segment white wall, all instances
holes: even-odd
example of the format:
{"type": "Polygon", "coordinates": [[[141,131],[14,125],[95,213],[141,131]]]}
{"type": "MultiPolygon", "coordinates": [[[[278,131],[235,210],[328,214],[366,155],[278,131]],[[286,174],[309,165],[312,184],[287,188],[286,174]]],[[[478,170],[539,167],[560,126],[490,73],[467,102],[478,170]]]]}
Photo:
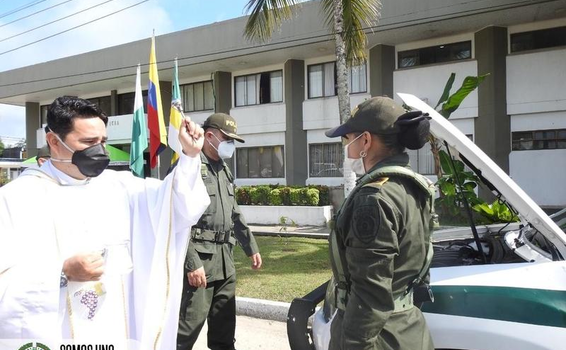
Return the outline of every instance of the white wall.
{"type": "Polygon", "coordinates": [[[273,184],[286,185],[286,179],[284,178],[247,178],[241,179],[235,178],[234,182],[236,186],[240,186],[261,185],[266,185],[273,184]]]}
{"type": "MultiPolygon", "coordinates": [[[[456,76],[451,93],[455,93],[461,85],[466,76],[477,76],[477,61],[473,60],[469,60],[461,62],[441,64],[419,67],[398,70],[394,72],[394,89],[395,93],[399,92],[412,94],[424,100],[433,107],[435,107],[443,92],[446,83],[452,72],[456,73],[456,76]]],[[[478,116],[478,99],[477,90],[475,90],[465,99],[457,111],[452,114],[450,119],[469,118],[474,118],[478,116]]],[[[396,101],[401,102],[399,98],[395,96],[396,101]]]]}
{"type": "Polygon", "coordinates": [[[558,111],[556,112],[533,113],[516,115],[511,116],[511,132],[522,131],[547,130],[550,129],[566,129],[566,111],[558,111]]]}
{"type": "MultiPolygon", "coordinates": [[[[324,129],[328,129],[336,126],[340,124],[338,105],[338,100],[337,96],[322,98],[308,99],[303,102],[303,130],[324,129]]],[[[351,109],[353,109],[359,104],[367,99],[371,98],[371,94],[363,93],[361,94],[354,94],[350,96],[351,109]]]]}
{"type": "MultiPolygon", "coordinates": [[[[535,52],[512,54],[507,57],[507,109],[511,119],[511,132],[566,128],[566,91],[564,81],[566,81],[566,49],[552,49],[535,52]]],[[[564,184],[566,164],[566,149],[553,150],[512,151],[509,157],[511,177],[531,196],[536,203],[542,206],[554,206],[561,207],[566,206],[566,188],[564,184]]]]}
{"type": "Polygon", "coordinates": [[[250,134],[276,132],[280,131],[284,132],[286,129],[286,112],[284,103],[272,103],[266,104],[231,108],[230,115],[235,118],[238,124],[238,133],[245,134],[250,134]]]}
{"type": "Polygon", "coordinates": [[[507,110],[510,115],[566,110],[566,90],[565,86],[566,76],[566,49],[554,49],[551,50],[520,54],[514,54],[507,57],[507,110]]]}
{"type": "MultiPolygon", "coordinates": [[[[211,109],[210,111],[192,112],[188,112],[184,114],[192,119],[191,120],[201,125],[202,127],[202,125],[207,118],[215,112],[211,109]]],[[[236,122],[238,123],[237,119],[236,122]]]]}
{"type": "Polygon", "coordinates": [[[518,151],[511,152],[509,157],[510,163],[510,175],[513,179],[535,202],[541,206],[547,206],[566,207],[566,177],[564,176],[566,168],[566,149],[559,150],[518,151]]]}

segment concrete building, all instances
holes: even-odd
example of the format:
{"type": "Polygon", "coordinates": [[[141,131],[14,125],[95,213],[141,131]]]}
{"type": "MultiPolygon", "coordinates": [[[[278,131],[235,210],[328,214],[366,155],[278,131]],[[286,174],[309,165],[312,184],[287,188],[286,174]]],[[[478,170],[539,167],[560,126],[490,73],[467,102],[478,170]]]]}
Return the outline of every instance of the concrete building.
{"type": "MultiPolygon", "coordinates": [[[[368,31],[368,60],[365,65],[350,68],[351,107],[371,96],[382,95],[394,96],[395,91],[413,93],[435,106],[450,74],[456,72],[455,90],[467,75],[490,74],[478,90],[472,93],[451,117],[452,122],[473,140],[506,171],[541,205],[547,207],[566,207],[566,188],[563,184],[563,174],[566,164],[566,0],[404,0],[398,1],[384,0],[380,24],[368,31]]],[[[334,77],[334,47],[332,39],[320,16],[320,4],[316,1],[303,4],[294,19],[283,26],[268,44],[250,43],[243,38],[244,17],[164,35],[156,38],[164,111],[168,116],[170,99],[173,59],[179,57],[179,72],[185,111],[200,123],[214,111],[231,113],[238,122],[239,132],[246,140],[246,144],[238,144],[233,166],[237,185],[270,183],[341,185],[342,144],[324,136],[323,131],[339,123],[334,77]]],[[[41,128],[47,105],[59,95],[75,95],[98,102],[111,117],[108,130],[110,142],[128,151],[136,64],[148,62],[150,43],[149,39],[0,73],[0,103],[26,106],[27,145],[41,145],[43,136],[41,128]]],[[[426,147],[412,154],[413,167],[422,173],[433,174],[430,150],[426,147]]],[[[147,63],[142,69],[142,81],[147,82],[147,63]]],[[[167,168],[169,155],[165,153],[162,167],[167,168]]]]}

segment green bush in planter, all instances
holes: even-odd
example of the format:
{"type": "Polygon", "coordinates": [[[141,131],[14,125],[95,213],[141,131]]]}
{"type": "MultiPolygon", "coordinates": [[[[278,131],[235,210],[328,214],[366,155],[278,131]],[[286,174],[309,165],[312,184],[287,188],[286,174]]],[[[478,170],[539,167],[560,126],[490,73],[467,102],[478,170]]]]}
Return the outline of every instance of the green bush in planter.
{"type": "Polygon", "coordinates": [[[260,193],[258,193],[257,187],[250,187],[248,193],[249,193],[250,201],[250,205],[259,205],[260,199],[260,193]]]}
{"type": "Polygon", "coordinates": [[[282,205],[288,206],[292,205],[291,203],[291,199],[290,194],[291,188],[289,187],[283,187],[278,190],[280,190],[280,194],[282,201],[282,205]]]}
{"type": "Polygon", "coordinates": [[[289,192],[290,192],[290,196],[289,194],[290,200],[290,204],[293,205],[301,205],[301,191],[302,190],[298,189],[291,188],[289,192]]]}
{"type": "Polygon", "coordinates": [[[307,188],[304,187],[299,189],[300,194],[299,201],[296,205],[303,205],[301,206],[307,205],[307,194],[308,188],[307,188]]]}
{"type": "Polygon", "coordinates": [[[257,186],[257,191],[259,195],[259,203],[257,204],[264,205],[269,205],[269,196],[272,189],[267,185],[263,185],[261,186],[257,186]]]}
{"type": "Polygon", "coordinates": [[[306,205],[313,206],[317,206],[319,203],[319,190],[314,188],[308,188],[310,189],[306,189],[306,205]]]}
{"type": "Polygon", "coordinates": [[[238,204],[241,205],[249,205],[251,204],[251,200],[249,192],[251,188],[248,186],[242,186],[244,187],[240,187],[236,188],[236,199],[238,204]]]}
{"type": "Polygon", "coordinates": [[[269,195],[269,205],[278,206],[279,206],[283,205],[283,201],[281,195],[281,191],[278,189],[272,189],[269,195]]]}
{"type": "Polygon", "coordinates": [[[309,188],[313,188],[318,190],[319,192],[319,202],[316,204],[320,206],[330,205],[330,189],[328,186],[322,185],[309,185],[309,188]]]}

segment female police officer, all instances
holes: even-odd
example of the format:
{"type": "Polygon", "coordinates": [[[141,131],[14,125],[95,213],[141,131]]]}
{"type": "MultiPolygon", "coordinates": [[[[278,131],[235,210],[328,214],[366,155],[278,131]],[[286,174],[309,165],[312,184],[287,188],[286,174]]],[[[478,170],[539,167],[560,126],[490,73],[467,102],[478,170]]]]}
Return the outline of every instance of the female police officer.
{"type": "Polygon", "coordinates": [[[345,145],[346,160],[359,177],[356,186],[337,212],[334,229],[330,239],[333,280],[329,289],[333,297],[333,304],[338,310],[331,326],[330,349],[387,349],[426,350],[433,349],[432,341],[422,313],[413,303],[414,288],[427,278],[429,262],[432,257],[432,248],[429,243],[434,215],[433,210],[434,186],[422,176],[409,169],[409,156],[404,152],[405,148],[418,149],[427,142],[429,129],[428,119],[418,111],[408,113],[392,99],[385,97],[375,97],[360,104],[345,123],[326,132],[327,137],[342,137],[345,145]]]}

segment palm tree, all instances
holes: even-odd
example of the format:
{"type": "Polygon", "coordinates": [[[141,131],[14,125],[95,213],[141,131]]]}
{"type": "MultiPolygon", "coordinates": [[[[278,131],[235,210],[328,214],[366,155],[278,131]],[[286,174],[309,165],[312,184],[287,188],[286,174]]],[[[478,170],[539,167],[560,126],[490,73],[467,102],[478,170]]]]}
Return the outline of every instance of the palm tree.
{"type": "MultiPolygon", "coordinates": [[[[349,117],[351,109],[349,97],[348,76],[348,66],[364,63],[367,57],[366,50],[367,39],[365,30],[374,26],[379,18],[381,7],[381,0],[320,0],[326,25],[332,30],[335,42],[337,85],[337,91],[340,119],[343,124],[349,117]]],[[[274,30],[280,26],[282,22],[291,18],[299,0],[249,0],[245,10],[250,14],[245,29],[245,35],[248,39],[264,42],[270,38],[274,30]]],[[[354,186],[355,176],[351,169],[344,168],[344,189],[346,197],[354,186]]]]}

